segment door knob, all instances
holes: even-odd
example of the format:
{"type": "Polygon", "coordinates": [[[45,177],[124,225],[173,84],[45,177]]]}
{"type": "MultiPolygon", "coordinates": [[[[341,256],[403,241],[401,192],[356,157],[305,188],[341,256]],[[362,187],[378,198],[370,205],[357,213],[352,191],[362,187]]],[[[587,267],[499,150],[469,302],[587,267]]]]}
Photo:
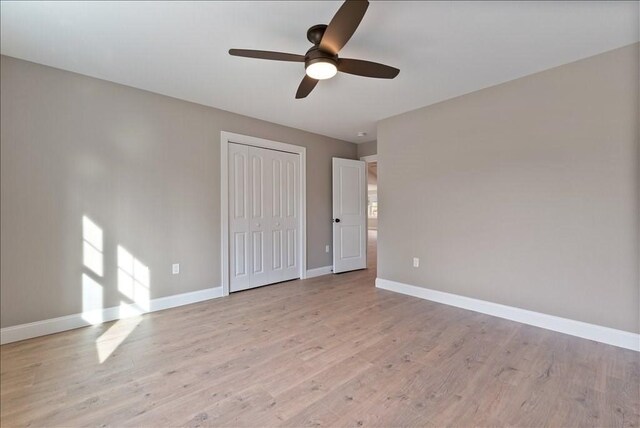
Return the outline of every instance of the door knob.
{"type": "Polygon", "coordinates": [[[280,226],[280,223],[278,222],[275,223],[276,226],[280,226]]]}
{"type": "Polygon", "coordinates": [[[260,223],[256,223],[256,227],[260,227],[260,223]]]}
{"type": "Polygon", "coordinates": [[[338,218],[337,217],[334,221],[334,222],[339,223],[341,220],[338,218]]]}

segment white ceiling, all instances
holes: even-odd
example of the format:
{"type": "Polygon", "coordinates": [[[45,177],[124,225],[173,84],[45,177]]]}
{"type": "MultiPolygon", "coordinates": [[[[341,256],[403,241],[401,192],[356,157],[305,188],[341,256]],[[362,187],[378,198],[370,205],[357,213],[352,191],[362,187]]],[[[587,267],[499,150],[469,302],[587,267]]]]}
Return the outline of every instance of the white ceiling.
{"type": "Polygon", "coordinates": [[[319,23],[328,23],[342,2],[311,1],[152,2],[1,2],[1,53],[7,55],[175,97],[354,142],[370,141],[376,138],[375,121],[410,110],[639,41],[638,2],[552,1],[530,2],[494,2],[372,1],[361,25],[340,56],[383,62],[401,69],[399,76],[392,81],[363,78],[344,74],[320,83],[307,99],[295,100],[294,95],[304,72],[303,64],[246,59],[228,56],[228,48],[262,49],[304,54],[311,44],[306,40],[306,28],[319,23]],[[367,137],[356,137],[357,131],[367,131],[367,137]]]}

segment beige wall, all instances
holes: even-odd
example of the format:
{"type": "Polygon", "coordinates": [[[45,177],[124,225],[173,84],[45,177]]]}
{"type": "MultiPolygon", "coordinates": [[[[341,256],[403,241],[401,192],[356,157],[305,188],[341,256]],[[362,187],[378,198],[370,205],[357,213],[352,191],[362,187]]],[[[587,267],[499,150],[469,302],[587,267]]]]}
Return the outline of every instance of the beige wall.
{"type": "Polygon", "coordinates": [[[633,332],[639,332],[639,167],[638,146],[639,44],[619,49],[381,121],[378,126],[379,196],[381,209],[379,219],[378,276],[383,278],[633,332]],[[412,268],[412,256],[421,257],[420,268],[412,268]]]}
{"type": "Polygon", "coordinates": [[[104,231],[104,277],[93,276],[105,290],[104,307],[117,306],[122,298],[117,289],[116,247],[120,244],[151,269],[151,298],[220,286],[219,138],[222,130],[305,146],[312,171],[307,177],[308,269],[331,265],[331,255],[323,250],[331,241],[331,156],[355,158],[358,150],[353,144],[127,87],[3,56],[1,62],[1,323],[3,327],[82,312],[82,218],[85,214],[104,231]],[[171,265],[180,262],[181,274],[171,276],[171,265]]]}
{"type": "Polygon", "coordinates": [[[369,141],[371,142],[361,143],[357,145],[357,154],[358,158],[365,156],[368,156],[377,154],[377,141],[369,141]]]}

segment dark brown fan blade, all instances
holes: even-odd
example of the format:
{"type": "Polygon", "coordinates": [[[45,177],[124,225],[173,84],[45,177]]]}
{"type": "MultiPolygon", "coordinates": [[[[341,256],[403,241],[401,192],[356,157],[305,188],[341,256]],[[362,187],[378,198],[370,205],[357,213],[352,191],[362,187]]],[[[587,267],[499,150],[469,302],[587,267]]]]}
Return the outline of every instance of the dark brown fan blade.
{"type": "Polygon", "coordinates": [[[324,51],[333,54],[337,54],[344,46],[353,35],[361,21],[367,9],[369,4],[367,0],[346,0],[335,15],[327,27],[318,48],[324,51]]]}
{"type": "Polygon", "coordinates": [[[399,74],[400,70],[396,68],[382,64],[368,61],[344,58],[339,60],[338,65],[338,70],[342,72],[362,76],[376,78],[393,79],[399,74]]]}
{"type": "Polygon", "coordinates": [[[229,52],[230,55],[252,58],[283,61],[304,62],[305,60],[305,56],[301,55],[286,53],[270,51],[255,50],[239,49],[230,49],[229,52]]]}
{"type": "Polygon", "coordinates": [[[313,89],[314,89],[318,82],[318,80],[312,78],[307,75],[305,75],[298,88],[296,95],[296,99],[306,98],[313,89]]]}

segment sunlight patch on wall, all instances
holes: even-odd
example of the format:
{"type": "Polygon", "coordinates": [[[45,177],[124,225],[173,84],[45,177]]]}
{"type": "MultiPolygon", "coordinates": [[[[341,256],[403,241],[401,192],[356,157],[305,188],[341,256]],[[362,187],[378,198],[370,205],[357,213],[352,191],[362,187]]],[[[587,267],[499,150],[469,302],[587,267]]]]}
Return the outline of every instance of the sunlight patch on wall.
{"type": "MultiPolygon", "coordinates": [[[[82,223],[83,253],[83,265],[94,274],[101,277],[103,276],[103,230],[86,216],[82,216],[82,223]]],[[[87,273],[82,273],[82,318],[93,325],[103,322],[103,304],[104,294],[103,287],[87,273]]]]}
{"type": "Polygon", "coordinates": [[[145,311],[141,309],[138,305],[134,304],[129,304],[121,301],[120,305],[118,318],[121,319],[136,317],[141,315],[145,313],[145,311]]]}
{"type": "Polygon", "coordinates": [[[133,301],[141,310],[146,312],[150,310],[150,271],[148,267],[133,256],[131,253],[121,246],[118,246],[117,252],[118,272],[118,289],[122,295],[133,301]]]}
{"type": "Polygon", "coordinates": [[[83,216],[82,220],[83,250],[83,265],[99,276],[102,277],[104,273],[103,248],[103,230],[87,217],[83,216]]]}
{"type": "Polygon", "coordinates": [[[103,287],[89,276],[86,274],[82,274],[82,318],[93,325],[98,324],[103,322],[103,287]]]}
{"type": "MultiPolygon", "coordinates": [[[[119,320],[95,340],[99,363],[104,363],[126,339],[142,320],[141,315],[150,311],[150,268],[133,256],[126,248],[117,245],[117,285],[121,300],[117,316],[119,320]]],[[[105,276],[104,249],[104,236],[102,228],[86,216],[82,216],[83,261],[82,288],[82,318],[91,324],[95,325],[104,322],[104,287],[97,281],[105,276]]],[[[112,309],[109,309],[109,316],[113,318],[112,309]]]]}

